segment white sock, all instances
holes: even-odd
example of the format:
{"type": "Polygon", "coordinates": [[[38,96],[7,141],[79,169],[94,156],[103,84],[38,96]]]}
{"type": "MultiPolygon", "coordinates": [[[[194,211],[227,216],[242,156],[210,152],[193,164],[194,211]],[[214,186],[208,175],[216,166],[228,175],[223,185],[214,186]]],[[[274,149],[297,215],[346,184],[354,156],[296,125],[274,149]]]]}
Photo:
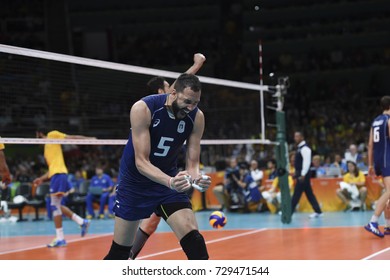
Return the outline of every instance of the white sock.
{"type": "Polygon", "coordinates": [[[390,219],[385,219],[386,221],[386,226],[389,227],[390,227],[390,219]]]}
{"type": "Polygon", "coordinates": [[[379,217],[375,215],[373,215],[370,221],[370,222],[377,223],[379,219],[379,217]]]}
{"type": "Polygon", "coordinates": [[[56,231],[56,236],[57,240],[64,240],[64,235],[63,228],[57,228],[56,231]]]}
{"type": "Polygon", "coordinates": [[[77,214],[73,213],[72,218],[73,222],[74,220],[78,225],[82,225],[84,220],[79,216],[77,214]]]}

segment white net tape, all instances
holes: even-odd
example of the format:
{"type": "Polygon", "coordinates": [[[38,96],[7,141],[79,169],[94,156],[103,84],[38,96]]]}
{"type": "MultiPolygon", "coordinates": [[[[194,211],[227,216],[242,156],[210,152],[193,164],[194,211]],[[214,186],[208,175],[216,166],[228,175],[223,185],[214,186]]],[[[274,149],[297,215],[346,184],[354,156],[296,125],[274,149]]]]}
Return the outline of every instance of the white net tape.
{"type": "MultiPolygon", "coordinates": [[[[0,143],[9,144],[53,144],[76,145],[126,145],[127,140],[119,139],[51,139],[29,138],[1,138],[0,143]]],[[[277,145],[277,143],[269,140],[253,139],[227,139],[221,140],[217,139],[215,140],[211,139],[209,140],[201,140],[201,145],[225,145],[248,144],[258,144],[273,145],[277,145]]]]}

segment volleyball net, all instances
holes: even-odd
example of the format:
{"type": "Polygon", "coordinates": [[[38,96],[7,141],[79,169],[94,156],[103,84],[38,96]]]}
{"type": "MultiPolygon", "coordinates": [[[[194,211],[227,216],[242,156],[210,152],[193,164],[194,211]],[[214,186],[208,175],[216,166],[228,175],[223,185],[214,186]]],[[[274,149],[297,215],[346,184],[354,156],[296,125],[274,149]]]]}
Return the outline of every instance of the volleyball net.
{"type": "MultiPolygon", "coordinates": [[[[136,101],[149,94],[146,85],[149,79],[155,76],[162,76],[172,83],[181,73],[103,61],[4,45],[0,45],[0,79],[1,101],[0,135],[4,144],[43,144],[51,140],[34,139],[36,128],[44,126],[71,134],[80,134],[97,137],[97,140],[88,141],[62,140],[55,143],[77,145],[125,145],[129,132],[129,110],[136,101]]],[[[216,152],[224,156],[232,149],[230,145],[252,145],[275,144],[275,142],[268,139],[264,128],[259,125],[262,121],[260,104],[264,104],[259,95],[260,90],[269,90],[267,86],[207,77],[198,75],[202,83],[202,95],[199,107],[205,113],[206,125],[202,145],[213,145],[216,152]]],[[[189,61],[187,66],[183,66],[182,73],[193,62],[189,61]]],[[[272,131],[269,136],[273,138],[272,131]]]]}
{"type": "MultiPolygon", "coordinates": [[[[136,101],[149,94],[146,84],[152,77],[159,76],[165,77],[170,84],[194,62],[190,61],[177,72],[122,64],[41,51],[4,45],[0,45],[0,79],[1,103],[0,130],[1,142],[7,145],[7,160],[14,174],[28,173],[30,180],[40,175],[46,167],[42,155],[42,144],[62,144],[66,163],[70,172],[83,171],[87,177],[91,177],[97,164],[101,165],[115,177],[119,169],[119,163],[123,148],[127,141],[130,130],[129,113],[131,107],[136,101]],[[96,137],[96,139],[81,140],[71,139],[35,139],[35,132],[38,127],[44,127],[70,134],[82,135],[96,137]]],[[[269,100],[263,100],[271,95],[262,94],[272,88],[265,85],[240,82],[197,75],[202,83],[202,94],[199,108],[204,112],[206,121],[200,159],[205,172],[224,170],[228,159],[232,157],[248,162],[252,159],[263,161],[265,169],[265,161],[275,157],[273,145],[277,145],[275,128],[265,129],[266,117],[264,106],[269,105],[269,100]]],[[[179,166],[185,163],[184,158],[179,158],[179,166]]],[[[203,74],[201,69],[198,74],[203,74]]]]}

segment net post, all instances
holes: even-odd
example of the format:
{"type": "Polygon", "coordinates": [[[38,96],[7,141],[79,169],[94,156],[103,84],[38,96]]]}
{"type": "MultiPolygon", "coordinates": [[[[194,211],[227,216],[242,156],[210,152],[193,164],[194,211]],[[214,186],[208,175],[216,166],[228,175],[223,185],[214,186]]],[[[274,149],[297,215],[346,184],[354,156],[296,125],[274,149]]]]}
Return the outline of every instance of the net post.
{"type": "Polygon", "coordinates": [[[282,90],[284,90],[283,86],[279,85],[276,88],[277,92],[275,93],[279,100],[278,101],[279,104],[278,109],[276,112],[276,120],[277,128],[276,141],[279,145],[275,146],[276,154],[277,164],[282,203],[281,208],[282,213],[281,218],[282,223],[291,223],[291,214],[292,216],[291,201],[290,190],[288,180],[289,171],[288,152],[286,137],[285,113],[282,109],[283,107],[282,90]]]}

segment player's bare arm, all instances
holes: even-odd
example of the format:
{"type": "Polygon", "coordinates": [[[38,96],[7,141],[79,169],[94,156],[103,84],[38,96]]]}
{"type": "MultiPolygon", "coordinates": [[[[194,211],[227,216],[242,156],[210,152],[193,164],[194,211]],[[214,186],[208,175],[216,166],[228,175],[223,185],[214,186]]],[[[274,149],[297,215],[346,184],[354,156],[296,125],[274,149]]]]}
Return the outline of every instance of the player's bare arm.
{"type": "Polygon", "coordinates": [[[203,135],[205,123],[204,116],[203,112],[199,109],[196,115],[194,126],[193,130],[187,142],[186,167],[187,172],[189,173],[191,177],[195,179],[195,183],[203,188],[203,190],[207,190],[211,183],[210,177],[206,176],[201,176],[199,168],[200,146],[200,142],[203,135]]]}
{"type": "Polygon", "coordinates": [[[5,156],[3,150],[0,150],[0,170],[1,180],[6,184],[12,183],[11,182],[11,177],[10,172],[8,166],[6,162],[5,156]]]}
{"type": "Polygon", "coordinates": [[[138,101],[133,106],[130,113],[130,119],[132,130],[132,136],[135,154],[135,161],[138,171],[143,175],[153,181],[158,183],[175,189],[179,191],[183,188],[187,189],[191,186],[186,179],[187,172],[181,172],[173,178],[163,172],[157,167],[152,164],[149,159],[150,153],[150,145],[151,145],[149,128],[151,121],[151,113],[146,104],[142,101],[138,101]]]}
{"type": "MultiPolygon", "coordinates": [[[[205,56],[204,55],[200,53],[195,53],[193,59],[194,62],[192,66],[185,71],[185,73],[195,75],[201,68],[206,60],[205,56]]],[[[169,91],[170,92],[172,92],[174,88],[176,81],[170,86],[169,91]]]]}
{"type": "Polygon", "coordinates": [[[369,135],[368,148],[368,159],[369,169],[368,171],[370,176],[375,176],[374,172],[373,163],[373,130],[371,127],[369,135]]]}
{"type": "Polygon", "coordinates": [[[34,180],[33,183],[35,185],[39,185],[43,183],[45,181],[49,179],[49,172],[46,172],[46,173],[39,177],[34,180]]]}
{"type": "Polygon", "coordinates": [[[79,135],[66,135],[65,138],[68,139],[96,139],[96,137],[90,137],[79,135]]]}

